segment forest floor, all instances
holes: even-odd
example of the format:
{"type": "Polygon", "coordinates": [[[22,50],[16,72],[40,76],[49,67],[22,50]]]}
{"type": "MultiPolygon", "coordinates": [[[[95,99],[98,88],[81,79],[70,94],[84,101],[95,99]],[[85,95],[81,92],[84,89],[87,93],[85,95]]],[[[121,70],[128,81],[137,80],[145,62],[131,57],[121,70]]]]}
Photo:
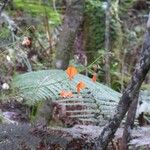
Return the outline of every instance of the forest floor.
{"type": "MultiPolygon", "coordinates": [[[[16,148],[20,150],[24,149],[28,150],[32,149],[43,150],[49,150],[47,149],[54,150],[63,150],[68,149],[70,150],[70,148],[74,150],[82,149],[86,145],[87,150],[88,149],[92,149],[95,140],[100,134],[103,128],[104,127],[100,127],[91,125],[76,125],[70,128],[56,127],[47,127],[39,128],[34,126],[29,123],[29,118],[28,113],[29,107],[20,103],[16,101],[12,101],[14,102],[0,103],[0,107],[2,115],[5,117],[6,121],[5,123],[0,124],[0,144],[1,150],[7,150],[11,149],[12,150],[16,150],[16,148]]],[[[131,137],[132,139],[129,144],[129,149],[133,150],[134,149],[140,149],[149,150],[150,148],[150,126],[143,127],[139,127],[137,126],[131,131],[132,135],[131,137]]],[[[113,140],[109,145],[108,149],[113,150],[120,149],[120,143],[123,131],[123,128],[119,128],[117,131],[113,140]]]]}

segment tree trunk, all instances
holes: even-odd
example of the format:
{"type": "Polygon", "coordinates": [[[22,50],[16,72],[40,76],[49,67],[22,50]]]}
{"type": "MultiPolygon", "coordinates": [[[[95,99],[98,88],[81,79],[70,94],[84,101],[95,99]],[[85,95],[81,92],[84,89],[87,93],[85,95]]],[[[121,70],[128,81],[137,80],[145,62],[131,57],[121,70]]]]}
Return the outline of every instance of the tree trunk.
{"type": "MultiPolygon", "coordinates": [[[[114,116],[107,125],[106,125],[98,138],[95,143],[95,149],[98,150],[104,150],[106,149],[108,144],[112,139],[121,122],[124,117],[130,106],[130,105],[135,97],[139,92],[139,90],[143,81],[144,81],[145,77],[148,72],[150,68],[150,29],[148,24],[148,30],[145,35],[142,49],[140,58],[138,63],[136,67],[131,80],[124,92],[118,105],[117,108],[116,112],[114,116]]],[[[149,18],[150,20],[150,17],[149,18]]]]}
{"type": "Polygon", "coordinates": [[[131,129],[133,129],[135,117],[136,115],[137,106],[138,102],[138,95],[136,95],[132,103],[131,104],[131,105],[128,112],[126,121],[123,133],[122,139],[121,150],[128,150],[128,144],[131,138],[131,129]]]}
{"type": "Polygon", "coordinates": [[[106,50],[105,55],[105,71],[106,75],[105,77],[105,81],[107,85],[110,85],[110,81],[111,83],[110,78],[110,27],[111,13],[110,8],[111,10],[111,0],[107,0],[107,7],[106,12],[105,27],[106,25],[105,30],[105,52],[106,50]]]}
{"type": "Polygon", "coordinates": [[[3,10],[4,10],[9,1],[10,0],[4,0],[3,3],[3,4],[0,9],[0,17],[3,10]]]}
{"type": "Polygon", "coordinates": [[[67,0],[67,7],[64,22],[62,26],[62,31],[60,35],[60,40],[57,46],[56,51],[56,56],[54,64],[56,67],[57,68],[62,69],[66,69],[69,63],[70,57],[74,44],[75,37],[78,29],[83,20],[83,16],[84,6],[85,0],[67,0]]]}
{"type": "Polygon", "coordinates": [[[36,114],[36,117],[33,123],[35,123],[33,124],[39,128],[42,128],[48,125],[49,122],[52,118],[52,114],[53,110],[52,101],[51,99],[49,99],[45,100],[40,106],[38,106],[36,114]]]}

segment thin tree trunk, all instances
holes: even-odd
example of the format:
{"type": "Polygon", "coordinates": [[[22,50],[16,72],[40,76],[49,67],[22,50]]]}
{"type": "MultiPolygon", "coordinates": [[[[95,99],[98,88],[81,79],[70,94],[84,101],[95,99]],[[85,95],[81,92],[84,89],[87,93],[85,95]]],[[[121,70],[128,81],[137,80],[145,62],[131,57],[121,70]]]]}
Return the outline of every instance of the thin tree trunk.
{"type": "Polygon", "coordinates": [[[10,0],[4,0],[3,3],[3,4],[0,9],[0,17],[3,10],[4,10],[9,1],[10,0]]]}
{"type": "Polygon", "coordinates": [[[128,144],[131,139],[131,130],[133,129],[135,117],[136,115],[137,106],[138,102],[138,95],[136,95],[132,103],[131,104],[131,105],[128,112],[126,121],[123,133],[122,139],[121,150],[128,150],[128,144]]]}
{"type": "MultiPolygon", "coordinates": [[[[108,144],[112,139],[113,138],[116,131],[120,125],[121,122],[129,108],[132,102],[136,95],[138,95],[140,87],[144,80],[150,68],[150,26],[148,23],[148,30],[145,35],[142,49],[140,58],[138,63],[134,72],[131,80],[124,92],[118,105],[114,116],[110,121],[104,128],[99,137],[97,138],[94,146],[96,150],[104,150],[107,148],[108,144]]],[[[150,17],[149,18],[150,20],[150,17]]]]}
{"type": "Polygon", "coordinates": [[[105,27],[106,25],[105,30],[105,52],[106,50],[105,59],[105,71],[106,75],[105,77],[107,78],[105,78],[107,86],[108,84],[109,86],[111,81],[110,76],[110,27],[111,13],[110,8],[111,10],[111,0],[107,0],[107,7],[106,12],[105,27]]]}
{"type": "Polygon", "coordinates": [[[73,49],[75,37],[79,27],[83,20],[84,5],[85,1],[86,0],[67,0],[67,8],[64,21],[62,28],[62,31],[60,35],[60,40],[56,48],[56,57],[54,63],[55,67],[61,69],[66,69],[69,63],[71,53],[73,49]]]}
{"type": "Polygon", "coordinates": [[[52,39],[51,41],[52,36],[51,36],[49,23],[48,20],[49,22],[46,9],[45,7],[45,16],[44,21],[45,25],[45,29],[48,36],[49,50],[50,57],[49,58],[49,66],[52,67],[53,60],[54,58],[54,53],[52,45],[52,39]]]}

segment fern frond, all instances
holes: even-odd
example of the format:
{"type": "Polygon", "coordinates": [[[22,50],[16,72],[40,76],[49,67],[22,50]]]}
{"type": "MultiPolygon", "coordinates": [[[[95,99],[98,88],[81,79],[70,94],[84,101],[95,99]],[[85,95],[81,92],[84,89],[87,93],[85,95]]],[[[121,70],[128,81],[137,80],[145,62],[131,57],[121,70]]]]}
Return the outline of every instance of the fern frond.
{"type": "Polygon", "coordinates": [[[16,76],[13,80],[13,87],[19,90],[20,95],[25,99],[26,99],[29,104],[33,104],[38,101],[45,100],[50,97],[53,101],[57,101],[60,104],[66,107],[71,106],[77,106],[79,105],[85,107],[87,107],[81,110],[70,110],[72,114],[72,117],[76,117],[82,119],[82,115],[89,119],[93,117],[99,112],[99,115],[105,115],[106,117],[110,117],[115,110],[116,106],[119,101],[121,94],[115,91],[108,87],[97,82],[95,83],[88,77],[80,74],[76,75],[74,79],[72,81],[68,80],[67,76],[65,72],[66,71],[58,70],[43,70],[39,71],[31,72],[16,76]],[[71,91],[76,95],[72,98],[64,99],[60,99],[60,95],[59,95],[62,90],[71,91]],[[82,90],[80,95],[77,95],[76,88],[77,83],[79,82],[82,81],[86,84],[86,89],[82,90]],[[96,114],[91,114],[94,112],[96,114]]]}
{"type": "Polygon", "coordinates": [[[95,114],[84,114],[80,115],[70,115],[71,118],[91,118],[95,116],[95,114]]]}
{"type": "Polygon", "coordinates": [[[65,112],[72,113],[96,113],[97,112],[98,114],[99,110],[91,109],[87,109],[85,110],[77,110],[71,111],[67,111],[65,112]]]}

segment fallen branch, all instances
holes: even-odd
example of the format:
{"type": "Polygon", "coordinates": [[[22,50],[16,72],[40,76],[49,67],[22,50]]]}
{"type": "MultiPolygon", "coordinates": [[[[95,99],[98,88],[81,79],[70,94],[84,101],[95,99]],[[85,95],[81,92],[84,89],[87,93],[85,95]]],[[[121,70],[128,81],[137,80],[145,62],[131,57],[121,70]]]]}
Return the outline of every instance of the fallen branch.
{"type": "Polygon", "coordinates": [[[120,125],[121,122],[129,108],[133,100],[138,93],[141,86],[150,68],[150,15],[147,27],[147,31],[145,35],[140,58],[138,63],[134,72],[131,80],[124,92],[118,105],[117,108],[116,112],[114,116],[110,121],[104,128],[100,135],[96,140],[94,148],[96,150],[104,150],[106,149],[108,144],[113,138],[116,131],[120,125]]]}
{"type": "Polygon", "coordinates": [[[131,130],[133,129],[136,113],[138,101],[138,95],[136,95],[132,103],[131,104],[131,105],[128,112],[127,117],[124,128],[122,139],[121,150],[128,150],[128,143],[130,142],[131,138],[131,130]]]}
{"type": "Polygon", "coordinates": [[[10,0],[4,0],[2,7],[0,9],[0,17],[3,10],[4,10],[9,1],[10,0]]]}
{"type": "Polygon", "coordinates": [[[3,12],[2,14],[1,12],[1,17],[7,24],[8,22],[8,27],[10,30],[12,34],[13,41],[17,38],[16,35],[17,31],[20,30],[21,30],[16,24],[7,14],[3,12]]]}
{"type": "Polygon", "coordinates": [[[6,13],[2,13],[1,16],[8,24],[9,25],[9,29],[12,31],[19,29],[19,28],[16,24],[6,13]]]}

